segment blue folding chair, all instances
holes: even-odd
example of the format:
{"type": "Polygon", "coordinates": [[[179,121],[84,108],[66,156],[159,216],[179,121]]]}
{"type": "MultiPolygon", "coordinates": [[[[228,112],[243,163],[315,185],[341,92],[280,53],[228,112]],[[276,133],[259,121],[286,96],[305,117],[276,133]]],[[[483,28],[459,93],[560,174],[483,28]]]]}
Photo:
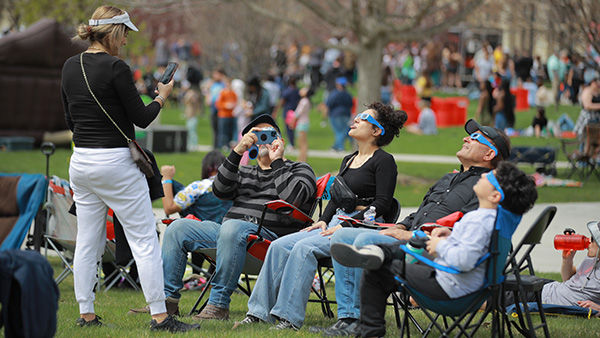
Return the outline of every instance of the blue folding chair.
{"type": "Polygon", "coordinates": [[[33,221],[41,206],[45,196],[45,190],[47,182],[44,176],[40,174],[12,174],[0,173],[0,193],[2,196],[0,199],[0,251],[11,249],[19,249],[23,243],[33,221]]]}
{"type": "MultiPolygon", "coordinates": [[[[433,328],[437,328],[443,336],[447,336],[456,329],[460,331],[456,336],[464,335],[468,337],[473,336],[491,311],[493,317],[491,332],[494,337],[499,334],[503,337],[504,325],[500,325],[500,287],[505,277],[503,271],[511,245],[511,237],[520,222],[522,217],[504,209],[499,205],[494,229],[491,238],[489,252],[478,260],[477,265],[487,263],[486,277],[484,285],[481,289],[465,296],[449,300],[438,300],[430,298],[416,290],[403,280],[402,276],[396,276],[396,280],[400,282],[400,289],[403,299],[404,318],[401,328],[401,336],[405,332],[410,335],[408,324],[409,316],[408,312],[409,296],[413,298],[431,322],[427,328],[422,332],[424,337],[428,335],[433,328]],[[487,300],[487,306],[477,322],[472,324],[480,307],[487,300]],[[438,321],[441,315],[443,327],[438,321]],[[448,317],[452,322],[449,326],[448,317]]],[[[451,267],[441,265],[421,255],[415,254],[404,245],[400,245],[403,251],[419,260],[421,264],[425,264],[446,272],[459,274],[463,272],[451,267]]]]}

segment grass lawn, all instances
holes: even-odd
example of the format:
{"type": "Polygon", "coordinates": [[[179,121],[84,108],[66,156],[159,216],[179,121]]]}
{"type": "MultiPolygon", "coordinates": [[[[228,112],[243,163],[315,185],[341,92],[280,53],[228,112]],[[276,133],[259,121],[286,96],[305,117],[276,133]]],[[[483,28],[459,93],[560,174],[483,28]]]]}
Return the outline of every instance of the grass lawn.
{"type": "MultiPolygon", "coordinates": [[[[75,320],[78,316],[79,310],[74,296],[72,276],[68,276],[59,286],[61,296],[59,302],[56,337],[171,337],[171,334],[162,332],[150,332],[149,327],[150,316],[146,314],[127,315],[129,308],[136,307],[143,307],[145,303],[143,294],[129,289],[120,289],[114,288],[105,293],[103,288],[96,298],[96,313],[102,317],[105,324],[110,324],[103,327],[81,328],[75,326],[75,320]]],[[[175,335],[179,337],[255,337],[259,338],[270,337],[322,337],[318,334],[308,333],[307,328],[311,326],[330,326],[335,320],[324,318],[318,303],[308,303],[307,313],[303,328],[299,332],[286,331],[282,332],[269,330],[271,325],[262,323],[248,327],[241,327],[235,330],[230,330],[234,322],[243,319],[247,310],[248,297],[240,293],[233,293],[230,311],[231,320],[222,322],[206,321],[201,323],[202,327],[200,331],[175,335]]],[[[596,323],[594,319],[590,320],[579,318],[548,316],[548,320],[551,336],[558,337],[589,337],[598,336],[596,323]]],[[[182,320],[186,322],[193,322],[191,318],[186,316],[200,293],[199,291],[184,291],[179,305],[183,315],[182,320]]],[[[386,316],[388,336],[399,336],[399,331],[395,325],[395,320],[392,307],[388,306],[386,316]]],[[[55,257],[49,257],[56,275],[62,270],[59,259],[55,257]]],[[[425,316],[417,310],[411,310],[421,325],[427,323],[425,316]]],[[[492,329],[483,327],[478,333],[476,337],[489,337],[492,329]]],[[[557,272],[553,274],[540,274],[544,277],[557,279],[561,278],[557,272]]],[[[334,285],[328,285],[328,292],[330,297],[334,298],[334,285]]],[[[418,337],[417,330],[411,325],[411,334],[418,337]]],[[[534,322],[540,317],[534,316],[534,322]]]]}
{"type": "MultiPolygon", "coordinates": [[[[403,206],[412,207],[418,206],[430,186],[444,174],[460,167],[457,159],[456,164],[397,163],[399,175],[395,196],[403,206]]],[[[404,132],[387,147],[386,151],[393,153],[442,155],[452,156],[460,149],[465,132],[463,127],[441,128],[437,136],[420,136],[404,132]]],[[[551,203],[585,201],[600,201],[600,196],[597,192],[600,188],[600,182],[592,176],[583,188],[551,187],[543,187],[538,190],[540,203],[551,203]]],[[[45,157],[37,150],[32,151],[8,152],[0,152],[0,172],[45,173],[45,157]]],[[[177,167],[176,179],[186,184],[200,178],[201,161],[205,153],[155,153],[159,165],[173,164],[177,167]]],[[[321,127],[321,115],[314,109],[311,113],[311,125],[309,133],[309,149],[328,150],[333,142],[333,136],[329,126],[321,127]]],[[[70,149],[58,149],[50,159],[50,173],[67,179],[70,149]]],[[[335,173],[339,169],[340,159],[314,158],[309,157],[308,162],[318,176],[330,172],[335,173]]],[[[560,147],[560,140],[555,138],[515,137],[511,139],[512,145],[560,147]]],[[[171,125],[184,125],[182,110],[177,107],[175,102],[170,102],[160,115],[161,123],[171,125]]],[[[579,108],[575,106],[559,106],[557,111],[554,106],[547,109],[548,120],[556,120],[561,113],[566,113],[575,121],[579,113],[579,108]]],[[[212,134],[208,117],[201,117],[198,129],[199,143],[209,145],[212,141],[212,134]]],[[[531,110],[516,113],[516,129],[526,128],[532,121],[535,111],[531,110]]],[[[471,100],[468,110],[468,117],[474,116],[477,102],[471,100]]],[[[558,169],[558,178],[566,178],[566,169],[558,169]]],[[[566,157],[558,150],[558,160],[564,161],[566,157]]],[[[529,165],[522,168],[530,173],[535,169],[529,165]]],[[[155,207],[161,207],[161,201],[155,203],[155,207]]],[[[293,155],[289,159],[295,159],[293,155]]]]}

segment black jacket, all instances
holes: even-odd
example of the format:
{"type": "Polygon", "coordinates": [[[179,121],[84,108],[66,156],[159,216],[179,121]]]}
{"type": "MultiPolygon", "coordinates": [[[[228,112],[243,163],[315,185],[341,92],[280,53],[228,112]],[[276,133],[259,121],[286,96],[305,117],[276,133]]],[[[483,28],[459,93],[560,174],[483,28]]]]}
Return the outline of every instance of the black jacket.
{"type": "Polygon", "coordinates": [[[1,320],[5,326],[5,337],[53,337],[56,331],[59,290],[53,278],[53,269],[45,258],[35,251],[7,250],[0,252],[0,302],[2,306],[1,320]]]}
{"type": "Polygon", "coordinates": [[[407,230],[414,230],[424,223],[432,223],[441,218],[457,211],[465,213],[478,208],[478,200],[473,188],[483,173],[487,172],[491,169],[479,167],[470,167],[469,171],[450,173],[445,175],[429,189],[417,211],[409,215],[400,223],[406,226],[407,230]]]}

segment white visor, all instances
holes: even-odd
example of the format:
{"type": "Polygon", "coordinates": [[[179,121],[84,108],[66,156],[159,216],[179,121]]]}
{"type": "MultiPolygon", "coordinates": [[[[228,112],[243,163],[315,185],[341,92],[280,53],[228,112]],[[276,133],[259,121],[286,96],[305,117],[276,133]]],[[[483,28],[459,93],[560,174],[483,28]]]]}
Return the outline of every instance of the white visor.
{"type": "Polygon", "coordinates": [[[134,31],[138,31],[137,27],[132,23],[129,16],[127,12],[123,13],[125,14],[115,16],[111,18],[103,19],[91,19],[89,20],[89,24],[90,26],[94,26],[112,24],[124,24],[129,28],[134,31]]]}
{"type": "Polygon", "coordinates": [[[591,221],[587,223],[588,230],[589,230],[592,236],[597,244],[600,244],[600,222],[596,221],[591,221]]]}

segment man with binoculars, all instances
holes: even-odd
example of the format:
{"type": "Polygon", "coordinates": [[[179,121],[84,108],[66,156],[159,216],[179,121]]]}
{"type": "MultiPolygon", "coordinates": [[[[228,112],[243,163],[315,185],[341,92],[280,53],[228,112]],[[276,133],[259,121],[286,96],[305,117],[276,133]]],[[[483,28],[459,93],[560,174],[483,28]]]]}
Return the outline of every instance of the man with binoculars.
{"type": "MultiPolygon", "coordinates": [[[[542,303],[567,306],[577,306],[594,309],[600,311],[600,271],[598,271],[599,253],[600,253],[598,242],[600,239],[600,223],[597,221],[588,222],[587,227],[591,234],[591,241],[580,240],[577,242],[589,242],[587,256],[577,268],[573,265],[573,260],[577,249],[582,250],[584,248],[571,246],[565,243],[565,238],[571,237],[581,239],[582,235],[559,235],[555,237],[555,248],[560,249],[567,249],[562,251],[561,276],[564,282],[559,282],[549,279],[542,289],[542,303]]],[[[507,305],[514,303],[513,294],[507,293],[507,305]]],[[[526,293],[527,301],[533,302],[536,299],[532,293],[526,293]]]]}

